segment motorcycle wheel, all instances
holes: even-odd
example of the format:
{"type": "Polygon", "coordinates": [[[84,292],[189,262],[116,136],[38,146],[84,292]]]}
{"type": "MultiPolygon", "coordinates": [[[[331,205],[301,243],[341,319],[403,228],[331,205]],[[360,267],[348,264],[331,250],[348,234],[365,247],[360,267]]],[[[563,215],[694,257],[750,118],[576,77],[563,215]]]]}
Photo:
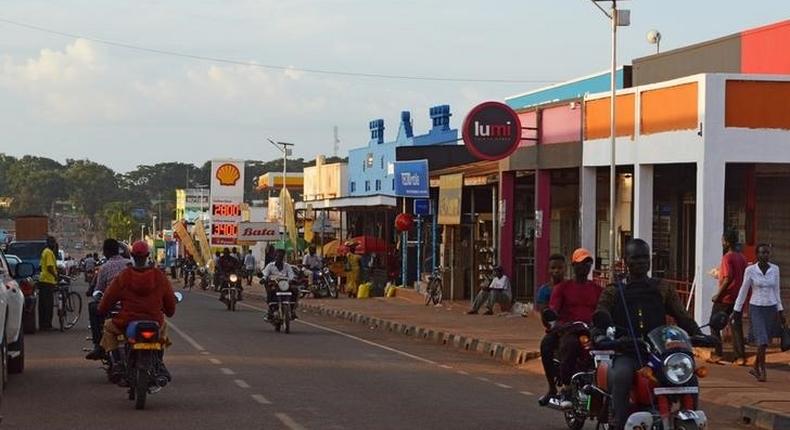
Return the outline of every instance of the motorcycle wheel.
{"type": "Polygon", "coordinates": [[[677,420],[676,419],[674,428],[677,430],[697,430],[700,428],[694,420],[688,420],[680,421],[682,420],[677,420]]]}
{"type": "Polygon", "coordinates": [[[149,383],[147,370],[139,368],[135,371],[137,372],[135,384],[135,409],[140,410],[144,409],[146,401],[148,390],[148,385],[149,383]]]}
{"type": "Polygon", "coordinates": [[[285,329],[285,333],[288,334],[290,333],[290,323],[292,319],[291,313],[292,311],[290,305],[283,307],[283,318],[285,329]]]}
{"type": "Polygon", "coordinates": [[[329,283],[328,286],[329,296],[334,299],[337,299],[339,296],[339,294],[337,286],[333,283],[329,283]]]}
{"type": "Polygon", "coordinates": [[[568,428],[572,430],[581,430],[584,426],[586,419],[576,415],[575,411],[571,410],[564,413],[565,421],[568,428]]]}
{"type": "Polygon", "coordinates": [[[233,297],[233,298],[230,302],[230,307],[232,312],[235,312],[236,310],[236,297],[234,292],[233,297]]]}
{"type": "Polygon", "coordinates": [[[281,323],[277,322],[279,323],[275,323],[274,326],[276,332],[280,332],[281,330],[281,323]]]}

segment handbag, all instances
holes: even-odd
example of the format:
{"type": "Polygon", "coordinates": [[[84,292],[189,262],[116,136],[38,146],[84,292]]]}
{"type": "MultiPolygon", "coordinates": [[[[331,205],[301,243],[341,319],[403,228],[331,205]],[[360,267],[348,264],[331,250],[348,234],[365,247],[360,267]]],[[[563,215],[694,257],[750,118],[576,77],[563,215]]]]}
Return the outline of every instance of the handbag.
{"type": "Polygon", "coordinates": [[[790,350],[790,330],[784,322],[781,327],[781,345],[780,345],[782,352],[790,350]]]}

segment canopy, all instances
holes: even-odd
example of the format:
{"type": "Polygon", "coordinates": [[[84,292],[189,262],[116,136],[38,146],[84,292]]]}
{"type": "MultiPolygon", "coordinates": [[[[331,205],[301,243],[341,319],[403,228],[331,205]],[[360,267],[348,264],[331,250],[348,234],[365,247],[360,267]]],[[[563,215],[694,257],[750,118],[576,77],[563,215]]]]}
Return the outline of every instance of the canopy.
{"type": "MultiPolygon", "coordinates": [[[[394,247],[388,246],[385,240],[371,236],[358,236],[348,240],[346,243],[351,242],[356,242],[357,245],[354,252],[361,255],[370,253],[385,254],[394,247]]],[[[348,252],[348,247],[345,243],[339,251],[343,255],[348,252]]]]}
{"type": "Polygon", "coordinates": [[[323,246],[322,253],[323,257],[331,257],[338,256],[342,247],[342,242],[338,239],[329,242],[323,246]]]}
{"type": "MultiPolygon", "coordinates": [[[[274,248],[278,250],[283,249],[290,252],[294,250],[292,243],[290,239],[285,239],[285,241],[279,240],[274,243],[274,248]]],[[[297,251],[302,251],[307,248],[309,244],[302,238],[297,238],[297,251]]]]}

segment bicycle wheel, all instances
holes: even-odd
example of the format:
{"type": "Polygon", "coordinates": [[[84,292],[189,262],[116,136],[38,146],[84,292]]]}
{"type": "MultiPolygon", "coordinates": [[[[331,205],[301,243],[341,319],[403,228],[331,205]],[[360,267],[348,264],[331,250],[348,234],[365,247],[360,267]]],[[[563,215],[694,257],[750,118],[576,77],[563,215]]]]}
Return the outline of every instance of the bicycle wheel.
{"type": "Polygon", "coordinates": [[[442,286],[440,282],[436,281],[433,297],[434,304],[437,305],[441,304],[443,296],[442,286]]]}
{"type": "Polygon", "coordinates": [[[59,331],[63,332],[66,328],[65,317],[65,303],[64,294],[62,291],[58,291],[56,298],[56,310],[58,319],[59,327],[59,331]]]}
{"type": "Polygon", "coordinates": [[[75,326],[79,320],[81,313],[81,305],[82,307],[81,296],[76,292],[70,292],[66,295],[63,310],[64,308],[65,329],[69,329],[75,326]]]}

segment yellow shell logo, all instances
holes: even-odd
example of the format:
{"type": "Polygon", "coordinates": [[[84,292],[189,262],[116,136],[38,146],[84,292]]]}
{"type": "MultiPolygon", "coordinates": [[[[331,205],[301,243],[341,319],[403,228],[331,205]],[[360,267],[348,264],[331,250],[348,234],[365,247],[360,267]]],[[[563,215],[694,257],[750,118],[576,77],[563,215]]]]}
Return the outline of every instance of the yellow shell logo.
{"type": "Polygon", "coordinates": [[[220,166],[217,170],[215,175],[219,182],[223,186],[235,186],[241,175],[239,170],[236,166],[232,164],[227,163],[220,166]]]}

